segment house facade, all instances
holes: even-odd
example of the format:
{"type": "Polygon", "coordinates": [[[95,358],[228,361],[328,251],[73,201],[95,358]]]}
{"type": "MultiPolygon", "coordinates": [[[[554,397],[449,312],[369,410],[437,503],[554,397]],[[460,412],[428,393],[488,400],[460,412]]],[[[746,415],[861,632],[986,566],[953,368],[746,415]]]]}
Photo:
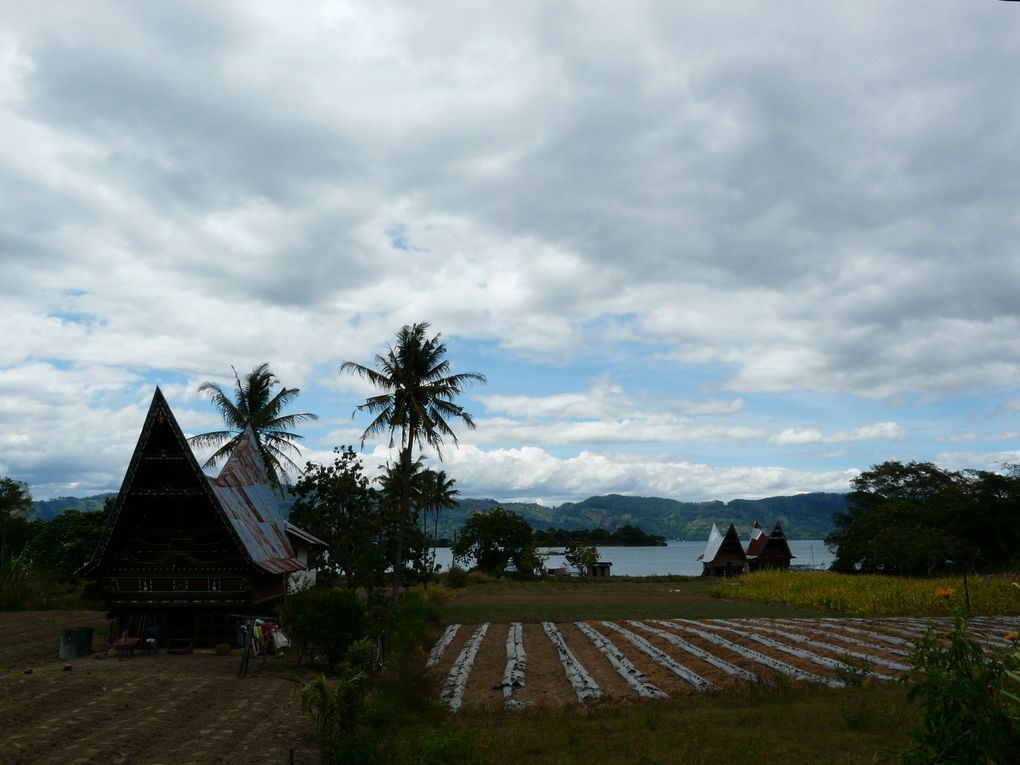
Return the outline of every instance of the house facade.
{"type": "Polygon", "coordinates": [[[281,513],[279,498],[259,458],[256,436],[248,430],[216,478],[204,475],[161,391],[157,387],[106,529],[90,562],[81,571],[99,579],[105,594],[110,618],[118,620],[119,628],[133,636],[156,635],[163,645],[204,645],[234,641],[239,616],[271,614],[286,593],[290,577],[309,577],[308,549],[322,542],[286,522],[281,513]]]}

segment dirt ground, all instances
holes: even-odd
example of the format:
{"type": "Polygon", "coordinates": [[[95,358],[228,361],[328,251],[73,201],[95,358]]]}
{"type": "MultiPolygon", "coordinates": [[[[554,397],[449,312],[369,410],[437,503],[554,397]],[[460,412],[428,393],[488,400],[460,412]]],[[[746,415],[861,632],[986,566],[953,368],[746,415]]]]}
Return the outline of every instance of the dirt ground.
{"type": "MultiPolygon", "coordinates": [[[[651,646],[718,688],[733,687],[745,681],[672,643],[655,630],[673,635],[700,649],[767,682],[777,682],[778,671],[733,649],[742,648],[823,679],[838,680],[838,674],[829,662],[855,662],[850,652],[864,655],[874,674],[868,682],[882,682],[903,673],[880,662],[903,666],[910,660],[902,654],[906,646],[880,640],[883,635],[918,637],[928,627],[945,631],[943,620],[848,620],[847,625],[869,634],[843,632],[837,624],[810,619],[767,619],[721,620],[710,619],[693,622],[682,621],[647,623],[616,622],[622,627],[648,641],[651,646]],[[839,638],[849,636],[868,642],[870,647],[850,645],[839,638]],[[808,655],[792,655],[783,648],[799,650],[808,655]],[[753,639],[755,635],[767,637],[771,645],[753,639]],[[795,636],[812,641],[810,645],[796,641],[795,636]],[[726,642],[709,640],[712,635],[726,642]]],[[[578,704],[577,695],[566,677],[559,655],[539,624],[524,624],[524,642],[527,659],[524,686],[514,693],[514,698],[526,704],[555,707],[578,704]]],[[[507,659],[505,645],[509,624],[491,624],[467,680],[464,705],[478,709],[496,709],[504,704],[500,682],[507,659]]],[[[639,697],[574,623],[564,622],[556,625],[576,659],[584,666],[609,700],[634,701],[639,697]]],[[[608,638],[650,682],[672,697],[696,694],[697,690],[677,673],[643,653],[623,635],[594,620],[588,623],[608,638]]],[[[461,629],[456,638],[445,650],[435,670],[440,678],[445,677],[475,629],[461,629]]],[[[1001,641],[1004,634],[1016,628],[1015,617],[993,618],[972,633],[992,642],[1001,641]]]]}
{"type": "Polygon", "coordinates": [[[213,654],[106,656],[105,618],[101,612],[56,612],[0,613],[0,763],[11,765],[144,763],[148,765],[207,765],[211,763],[244,763],[248,765],[287,765],[292,748],[295,764],[311,765],[318,760],[312,721],[300,712],[297,686],[283,678],[277,658],[243,679],[237,679],[239,655],[217,656],[213,654]],[[77,627],[93,627],[95,655],[63,661],[58,657],[60,631],[77,627]]]}

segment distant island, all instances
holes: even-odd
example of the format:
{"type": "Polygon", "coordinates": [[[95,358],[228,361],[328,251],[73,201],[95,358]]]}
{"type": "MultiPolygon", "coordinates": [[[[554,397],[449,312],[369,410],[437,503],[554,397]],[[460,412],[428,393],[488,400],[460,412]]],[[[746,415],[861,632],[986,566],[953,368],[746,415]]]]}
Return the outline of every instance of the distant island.
{"type": "MultiPolygon", "coordinates": [[[[502,507],[522,515],[537,532],[603,530],[611,535],[627,526],[634,527],[651,537],[698,541],[707,539],[713,522],[724,528],[734,522],[741,537],[748,536],[755,519],[770,528],[779,520],[789,539],[822,539],[834,529],[833,514],[846,511],[846,493],[809,493],[754,500],[735,499],[730,501],[685,502],[666,498],[617,495],[594,496],[577,503],[567,503],[554,507],[532,503],[506,502],[493,499],[461,499],[459,507],[443,511],[440,517],[437,538],[453,539],[471,513],[502,507]]],[[[109,493],[80,498],[66,497],[35,502],[38,518],[49,520],[67,509],[100,510],[106,498],[116,494],[109,493]]],[[[556,541],[549,544],[561,545],[567,542],[556,541]]]]}

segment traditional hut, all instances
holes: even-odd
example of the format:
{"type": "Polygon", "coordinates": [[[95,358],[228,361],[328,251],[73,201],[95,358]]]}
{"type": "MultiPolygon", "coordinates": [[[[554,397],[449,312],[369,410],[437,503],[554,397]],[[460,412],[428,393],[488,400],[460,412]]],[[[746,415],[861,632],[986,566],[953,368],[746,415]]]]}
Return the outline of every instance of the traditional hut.
{"type": "Polygon", "coordinates": [[[703,576],[731,576],[746,572],[748,568],[746,554],[734,525],[731,523],[725,536],[719,533],[717,526],[713,524],[704,553],[697,559],[703,562],[703,576]]]}
{"type": "Polygon", "coordinates": [[[759,525],[755,524],[760,533],[755,537],[756,532],[752,531],[752,539],[748,546],[747,555],[749,566],[751,571],[772,568],[789,569],[793,556],[781,525],[778,520],[771,534],[766,536],[759,525]]]}
{"type": "Polygon", "coordinates": [[[308,575],[308,549],[324,543],[284,520],[278,498],[264,468],[253,431],[246,431],[217,478],[204,475],[161,391],[157,387],[119,493],[95,553],[82,572],[98,578],[105,592],[110,619],[116,619],[120,629],[134,637],[156,637],[162,645],[181,648],[234,641],[238,616],[270,614],[287,589],[289,575],[308,575]]]}

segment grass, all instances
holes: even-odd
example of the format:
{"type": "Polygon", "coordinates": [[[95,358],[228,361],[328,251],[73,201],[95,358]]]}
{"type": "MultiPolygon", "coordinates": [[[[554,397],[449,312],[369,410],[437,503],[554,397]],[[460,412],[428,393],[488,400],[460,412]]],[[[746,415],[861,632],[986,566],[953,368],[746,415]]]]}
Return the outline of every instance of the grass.
{"type": "Polygon", "coordinates": [[[435,740],[470,741],[470,752],[457,761],[490,763],[494,765],[591,764],[593,756],[622,765],[652,763],[820,763],[867,763],[880,761],[884,755],[904,749],[911,743],[907,732],[915,724],[915,713],[906,701],[906,687],[893,683],[838,690],[809,686],[757,687],[671,700],[592,705],[564,711],[539,708],[522,712],[484,713],[465,711],[449,716],[441,729],[428,734],[435,740]]]}
{"type": "MultiPolygon", "coordinates": [[[[858,616],[951,615],[955,609],[966,605],[963,577],[947,577],[932,579],[918,579],[888,576],[838,574],[826,572],[796,572],[770,571],[758,572],[735,579],[718,582],[713,586],[712,593],[720,598],[828,611],[853,616],[858,616]]],[[[975,614],[996,615],[1020,613],[1020,592],[1007,577],[968,577],[970,611],[975,614]]]]}
{"type": "Polygon", "coordinates": [[[605,580],[562,578],[533,581],[499,581],[474,583],[464,589],[450,592],[451,597],[442,610],[446,623],[476,624],[484,622],[520,622],[673,618],[714,618],[812,616],[822,612],[816,608],[721,599],[713,594],[714,583],[705,579],[684,577],[634,578],[613,577],[605,580]]]}

